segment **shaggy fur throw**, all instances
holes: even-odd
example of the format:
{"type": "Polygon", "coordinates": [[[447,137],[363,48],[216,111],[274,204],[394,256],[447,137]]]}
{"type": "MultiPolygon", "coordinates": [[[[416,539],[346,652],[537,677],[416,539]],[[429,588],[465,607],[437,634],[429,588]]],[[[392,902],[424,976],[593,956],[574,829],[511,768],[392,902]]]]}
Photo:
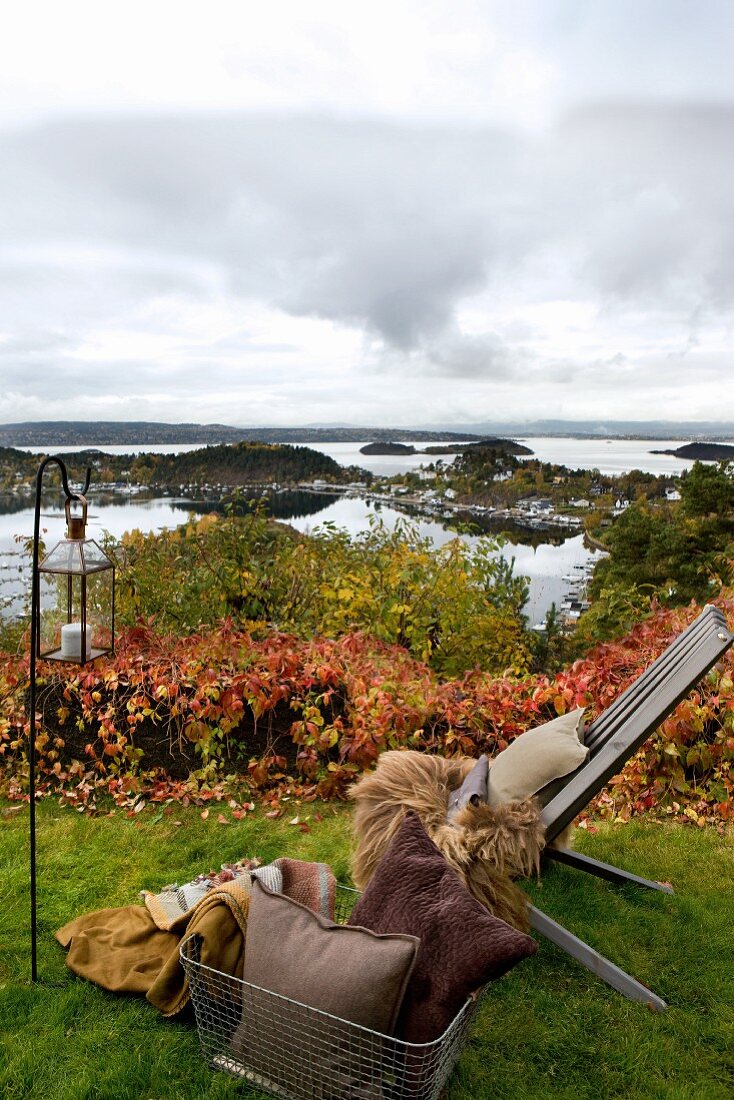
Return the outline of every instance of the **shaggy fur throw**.
{"type": "Polygon", "coordinates": [[[458,787],[476,762],[471,759],[446,759],[413,751],[387,751],[380,755],[374,772],[364,776],[351,788],[350,796],[355,802],[353,821],[356,845],[352,861],[353,882],[360,889],[364,889],[407,810],[415,810],[431,838],[476,899],[494,915],[525,932],[529,926],[527,897],[511,880],[537,872],[544,838],[537,804],[530,800],[511,803],[493,810],[486,804],[465,807],[449,825],[446,818],[449,791],[458,787]]]}

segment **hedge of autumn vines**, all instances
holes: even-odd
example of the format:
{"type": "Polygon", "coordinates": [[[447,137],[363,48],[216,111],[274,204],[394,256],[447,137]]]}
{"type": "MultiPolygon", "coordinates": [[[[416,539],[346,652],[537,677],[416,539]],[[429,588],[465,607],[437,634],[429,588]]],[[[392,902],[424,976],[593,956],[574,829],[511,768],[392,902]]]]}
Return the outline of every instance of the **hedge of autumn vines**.
{"type": "MultiPolygon", "coordinates": [[[[450,754],[496,753],[526,729],[580,704],[596,715],[609,704],[700,610],[694,606],[679,611],[658,610],[620,641],[601,645],[558,675],[493,676],[477,671],[446,681],[403,649],[354,632],[332,641],[272,633],[259,640],[227,623],[181,640],[158,636],[148,625],[126,631],[113,658],[69,673],[69,666],[43,665],[36,738],[42,792],[86,812],[110,812],[111,803],[133,813],[150,801],[221,802],[239,816],[252,799],[269,801],[274,814],[282,797],[342,798],[351,782],[386,748],[407,747],[450,754]]],[[[582,825],[596,817],[623,820],[642,814],[719,826],[734,817],[734,694],[730,654],[660,728],[590,807],[582,825]]],[[[2,794],[14,800],[26,799],[27,662],[7,657],[0,664],[0,749],[2,794]]],[[[734,622],[734,595],[718,601],[730,622],[734,622]]]]}

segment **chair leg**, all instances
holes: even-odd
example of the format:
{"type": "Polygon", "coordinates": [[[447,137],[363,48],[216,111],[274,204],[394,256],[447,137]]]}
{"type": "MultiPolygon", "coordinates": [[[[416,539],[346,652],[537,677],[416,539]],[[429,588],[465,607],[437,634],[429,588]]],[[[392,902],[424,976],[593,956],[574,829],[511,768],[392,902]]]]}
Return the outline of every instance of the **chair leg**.
{"type": "Polygon", "coordinates": [[[617,884],[625,884],[630,883],[670,894],[674,892],[671,886],[638,876],[569,849],[548,847],[543,852],[545,857],[597,876],[617,884]]]}
{"type": "Polygon", "coordinates": [[[663,1011],[667,1009],[667,1003],[641,983],[629,975],[544,913],[531,904],[530,909],[530,919],[531,927],[555,944],[616,990],[629,999],[647,1004],[655,1011],[663,1011]]]}

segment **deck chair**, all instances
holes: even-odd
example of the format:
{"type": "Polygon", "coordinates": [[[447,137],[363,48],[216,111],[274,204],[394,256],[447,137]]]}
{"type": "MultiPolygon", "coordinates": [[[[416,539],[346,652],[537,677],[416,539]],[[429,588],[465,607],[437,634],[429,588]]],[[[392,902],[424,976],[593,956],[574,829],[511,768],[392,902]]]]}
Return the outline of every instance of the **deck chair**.
{"type": "MultiPolygon", "coordinates": [[[[547,786],[541,794],[545,805],[541,816],[548,842],[553,841],[587,804],[624,765],[651,733],[664,721],[729,647],[734,639],[721,612],[708,604],[701,613],[615,702],[587,727],[583,740],[590,750],[589,757],[577,770],[547,786]]],[[[655,1010],[662,1011],[668,1006],[661,998],[532,905],[530,913],[532,927],[628,998],[649,1004],[655,1010]]],[[[636,875],[562,847],[547,847],[544,854],[547,858],[618,884],[631,883],[667,893],[673,892],[671,887],[636,875]]]]}

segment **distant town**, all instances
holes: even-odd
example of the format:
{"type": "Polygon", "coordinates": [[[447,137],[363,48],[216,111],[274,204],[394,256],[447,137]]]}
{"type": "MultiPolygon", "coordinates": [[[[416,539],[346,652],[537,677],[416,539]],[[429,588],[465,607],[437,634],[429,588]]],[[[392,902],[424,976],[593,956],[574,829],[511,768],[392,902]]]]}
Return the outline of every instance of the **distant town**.
{"type": "Polygon", "coordinates": [[[734,424],[726,422],[616,421],[584,421],[536,420],[421,427],[387,427],[315,425],[297,427],[238,427],[218,424],[100,421],[34,421],[0,424],[0,446],[134,446],[180,444],[214,444],[247,441],[294,443],[304,442],[317,443],[380,441],[425,442],[476,441],[490,437],[515,437],[538,436],[714,441],[734,439],[734,424]]]}

